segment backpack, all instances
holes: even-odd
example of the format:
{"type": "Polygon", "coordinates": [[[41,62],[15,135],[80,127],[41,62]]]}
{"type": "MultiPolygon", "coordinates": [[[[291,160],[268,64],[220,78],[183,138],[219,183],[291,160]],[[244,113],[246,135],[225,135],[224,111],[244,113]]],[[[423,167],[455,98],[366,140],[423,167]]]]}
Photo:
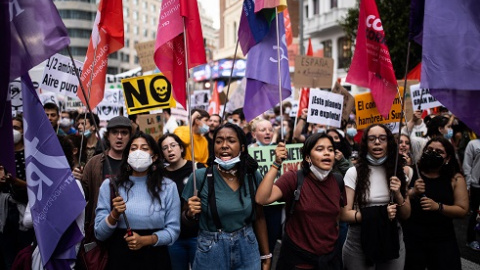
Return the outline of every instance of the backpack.
{"type": "MultiPolygon", "coordinates": [[[[291,215],[293,215],[294,211],[295,203],[299,200],[301,192],[301,189],[304,181],[304,177],[303,170],[301,169],[297,171],[297,186],[295,191],[294,192],[294,196],[289,213],[291,215]]],[[[342,207],[345,205],[345,201],[343,197],[343,192],[341,191],[345,189],[345,187],[342,175],[337,173],[333,173],[334,176],[338,185],[340,193],[340,207],[342,207]]]]}

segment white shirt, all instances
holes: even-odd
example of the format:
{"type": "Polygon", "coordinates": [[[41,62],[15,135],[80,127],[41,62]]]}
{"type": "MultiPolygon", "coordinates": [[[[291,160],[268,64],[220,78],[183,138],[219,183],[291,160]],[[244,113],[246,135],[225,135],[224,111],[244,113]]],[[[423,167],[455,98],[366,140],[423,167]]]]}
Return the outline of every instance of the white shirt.
{"type": "MultiPolygon", "coordinates": [[[[386,177],[386,172],[384,166],[373,166],[369,165],[370,171],[370,176],[369,178],[370,182],[370,186],[368,191],[367,202],[367,206],[371,206],[382,205],[388,204],[390,200],[390,194],[386,177]]],[[[356,185],[357,181],[357,174],[356,167],[352,167],[347,170],[344,179],[345,185],[355,190],[356,185]]]]}
{"type": "Polygon", "coordinates": [[[175,117],[171,115],[165,125],[163,129],[163,134],[164,134],[168,133],[173,134],[175,129],[178,127],[178,122],[177,124],[176,119],[175,117]]]}

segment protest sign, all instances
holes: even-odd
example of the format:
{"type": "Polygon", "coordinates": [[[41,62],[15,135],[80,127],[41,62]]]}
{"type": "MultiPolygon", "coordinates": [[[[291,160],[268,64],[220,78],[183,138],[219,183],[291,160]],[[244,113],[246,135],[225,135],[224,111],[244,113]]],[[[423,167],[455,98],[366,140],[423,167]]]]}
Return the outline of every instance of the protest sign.
{"type": "MultiPolygon", "coordinates": [[[[275,159],[275,150],[276,146],[261,146],[257,147],[249,147],[248,150],[249,154],[257,161],[259,166],[258,170],[263,178],[268,171],[269,171],[270,167],[275,159]]],[[[288,159],[283,162],[280,174],[282,174],[287,171],[300,169],[303,158],[300,150],[303,144],[286,144],[287,151],[288,155],[288,159]]]]}
{"type": "Polygon", "coordinates": [[[192,108],[201,109],[207,111],[208,111],[210,96],[210,90],[195,90],[191,96],[191,106],[192,108]]]}
{"type": "Polygon", "coordinates": [[[412,104],[413,110],[423,110],[432,108],[440,106],[443,106],[435,97],[431,95],[429,89],[422,89],[420,88],[420,84],[416,84],[411,86],[410,89],[412,101],[412,104]]]}
{"type": "Polygon", "coordinates": [[[340,127],[341,125],[343,102],[343,95],[320,90],[321,89],[310,89],[310,93],[308,111],[307,122],[321,124],[336,127],[340,127]]]}
{"type": "Polygon", "coordinates": [[[104,99],[101,101],[104,102],[115,104],[119,106],[124,106],[125,104],[123,93],[123,90],[121,89],[107,89],[105,90],[104,99]]]}
{"type": "Polygon", "coordinates": [[[176,103],[172,94],[172,85],[162,73],[152,75],[123,79],[122,82],[124,92],[124,96],[128,114],[130,115],[153,110],[166,108],[175,107],[176,103]]]}
{"type": "Polygon", "coordinates": [[[59,105],[59,103],[55,92],[43,91],[39,94],[39,98],[42,104],[44,105],[47,103],[55,103],[58,107],[59,105]]]}
{"type": "Polygon", "coordinates": [[[108,121],[114,117],[119,116],[120,116],[121,109],[122,107],[115,103],[110,103],[103,101],[97,105],[96,110],[98,116],[101,121],[108,121]]]}
{"type": "Polygon", "coordinates": [[[293,118],[295,118],[296,117],[299,105],[299,104],[298,100],[291,100],[292,107],[289,113],[289,116],[293,118]]]}
{"type": "Polygon", "coordinates": [[[139,65],[141,66],[143,71],[150,71],[155,69],[156,67],[153,57],[154,53],[155,45],[155,40],[151,40],[153,41],[142,42],[140,43],[136,43],[134,47],[135,47],[139,61],[139,65]]]}
{"type": "Polygon", "coordinates": [[[324,58],[309,56],[305,56],[297,55],[295,58],[295,62],[294,85],[297,87],[324,88],[331,88],[333,80],[334,66],[334,62],[332,58],[324,58]]]}
{"type": "Polygon", "coordinates": [[[343,95],[344,99],[343,98],[343,103],[342,120],[347,121],[349,120],[349,116],[350,114],[353,110],[355,106],[355,100],[354,98],[340,83],[336,82],[334,88],[332,89],[332,93],[335,93],[343,95]]]}
{"type": "Polygon", "coordinates": [[[152,136],[155,140],[156,142],[163,134],[163,114],[159,113],[160,114],[154,114],[138,115],[137,120],[137,122],[139,126],[140,131],[141,131],[152,136]]]}
{"type": "MultiPolygon", "coordinates": [[[[399,122],[401,117],[401,104],[400,99],[397,93],[392,106],[388,115],[386,118],[379,113],[371,93],[364,93],[364,94],[355,95],[356,118],[357,129],[363,129],[367,127],[372,124],[382,124],[394,122],[399,122]]],[[[399,91],[403,96],[403,87],[400,87],[399,91]]]]}
{"type": "MultiPolygon", "coordinates": [[[[48,59],[43,73],[42,80],[40,87],[43,90],[62,94],[71,97],[77,97],[77,91],[82,89],[77,89],[79,84],[78,79],[76,75],[74,66],[70,58],[57,53],[48,59]]],[[[75,60],[75,64],[77,69],[78,74],[81,74],[83,66],[82,62],[75,60]]],[[[89,89],[84,89],[87,91],[89,89]]]]}

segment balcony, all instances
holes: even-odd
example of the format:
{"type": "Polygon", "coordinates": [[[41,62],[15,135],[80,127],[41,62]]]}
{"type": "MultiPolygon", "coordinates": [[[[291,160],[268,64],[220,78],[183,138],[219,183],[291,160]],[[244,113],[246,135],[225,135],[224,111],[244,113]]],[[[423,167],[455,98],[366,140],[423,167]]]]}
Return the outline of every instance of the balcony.
{"type": "Polygon", "coordinates": [[[338,21],[342,19],[341,18],[346,16],[348,8],[334,8],[324,13],[315,15],[311,18],[304,19],[304,32],[305,36],[311,36],[316,33],[325,31],[334,28],[339,27],[338,21]]]}

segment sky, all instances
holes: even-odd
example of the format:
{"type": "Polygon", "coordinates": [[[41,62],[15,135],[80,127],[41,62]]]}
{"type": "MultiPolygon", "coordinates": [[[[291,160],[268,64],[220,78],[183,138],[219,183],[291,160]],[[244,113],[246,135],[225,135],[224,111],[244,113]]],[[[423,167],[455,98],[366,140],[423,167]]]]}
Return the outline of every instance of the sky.
{"type": "Polygon", "coordinates": [[[219,0],[198,0],[198,2],[200,2],[208,15],[213,18],[214,22],[214,27],[218,29],[219,27],[219,0]]]}

